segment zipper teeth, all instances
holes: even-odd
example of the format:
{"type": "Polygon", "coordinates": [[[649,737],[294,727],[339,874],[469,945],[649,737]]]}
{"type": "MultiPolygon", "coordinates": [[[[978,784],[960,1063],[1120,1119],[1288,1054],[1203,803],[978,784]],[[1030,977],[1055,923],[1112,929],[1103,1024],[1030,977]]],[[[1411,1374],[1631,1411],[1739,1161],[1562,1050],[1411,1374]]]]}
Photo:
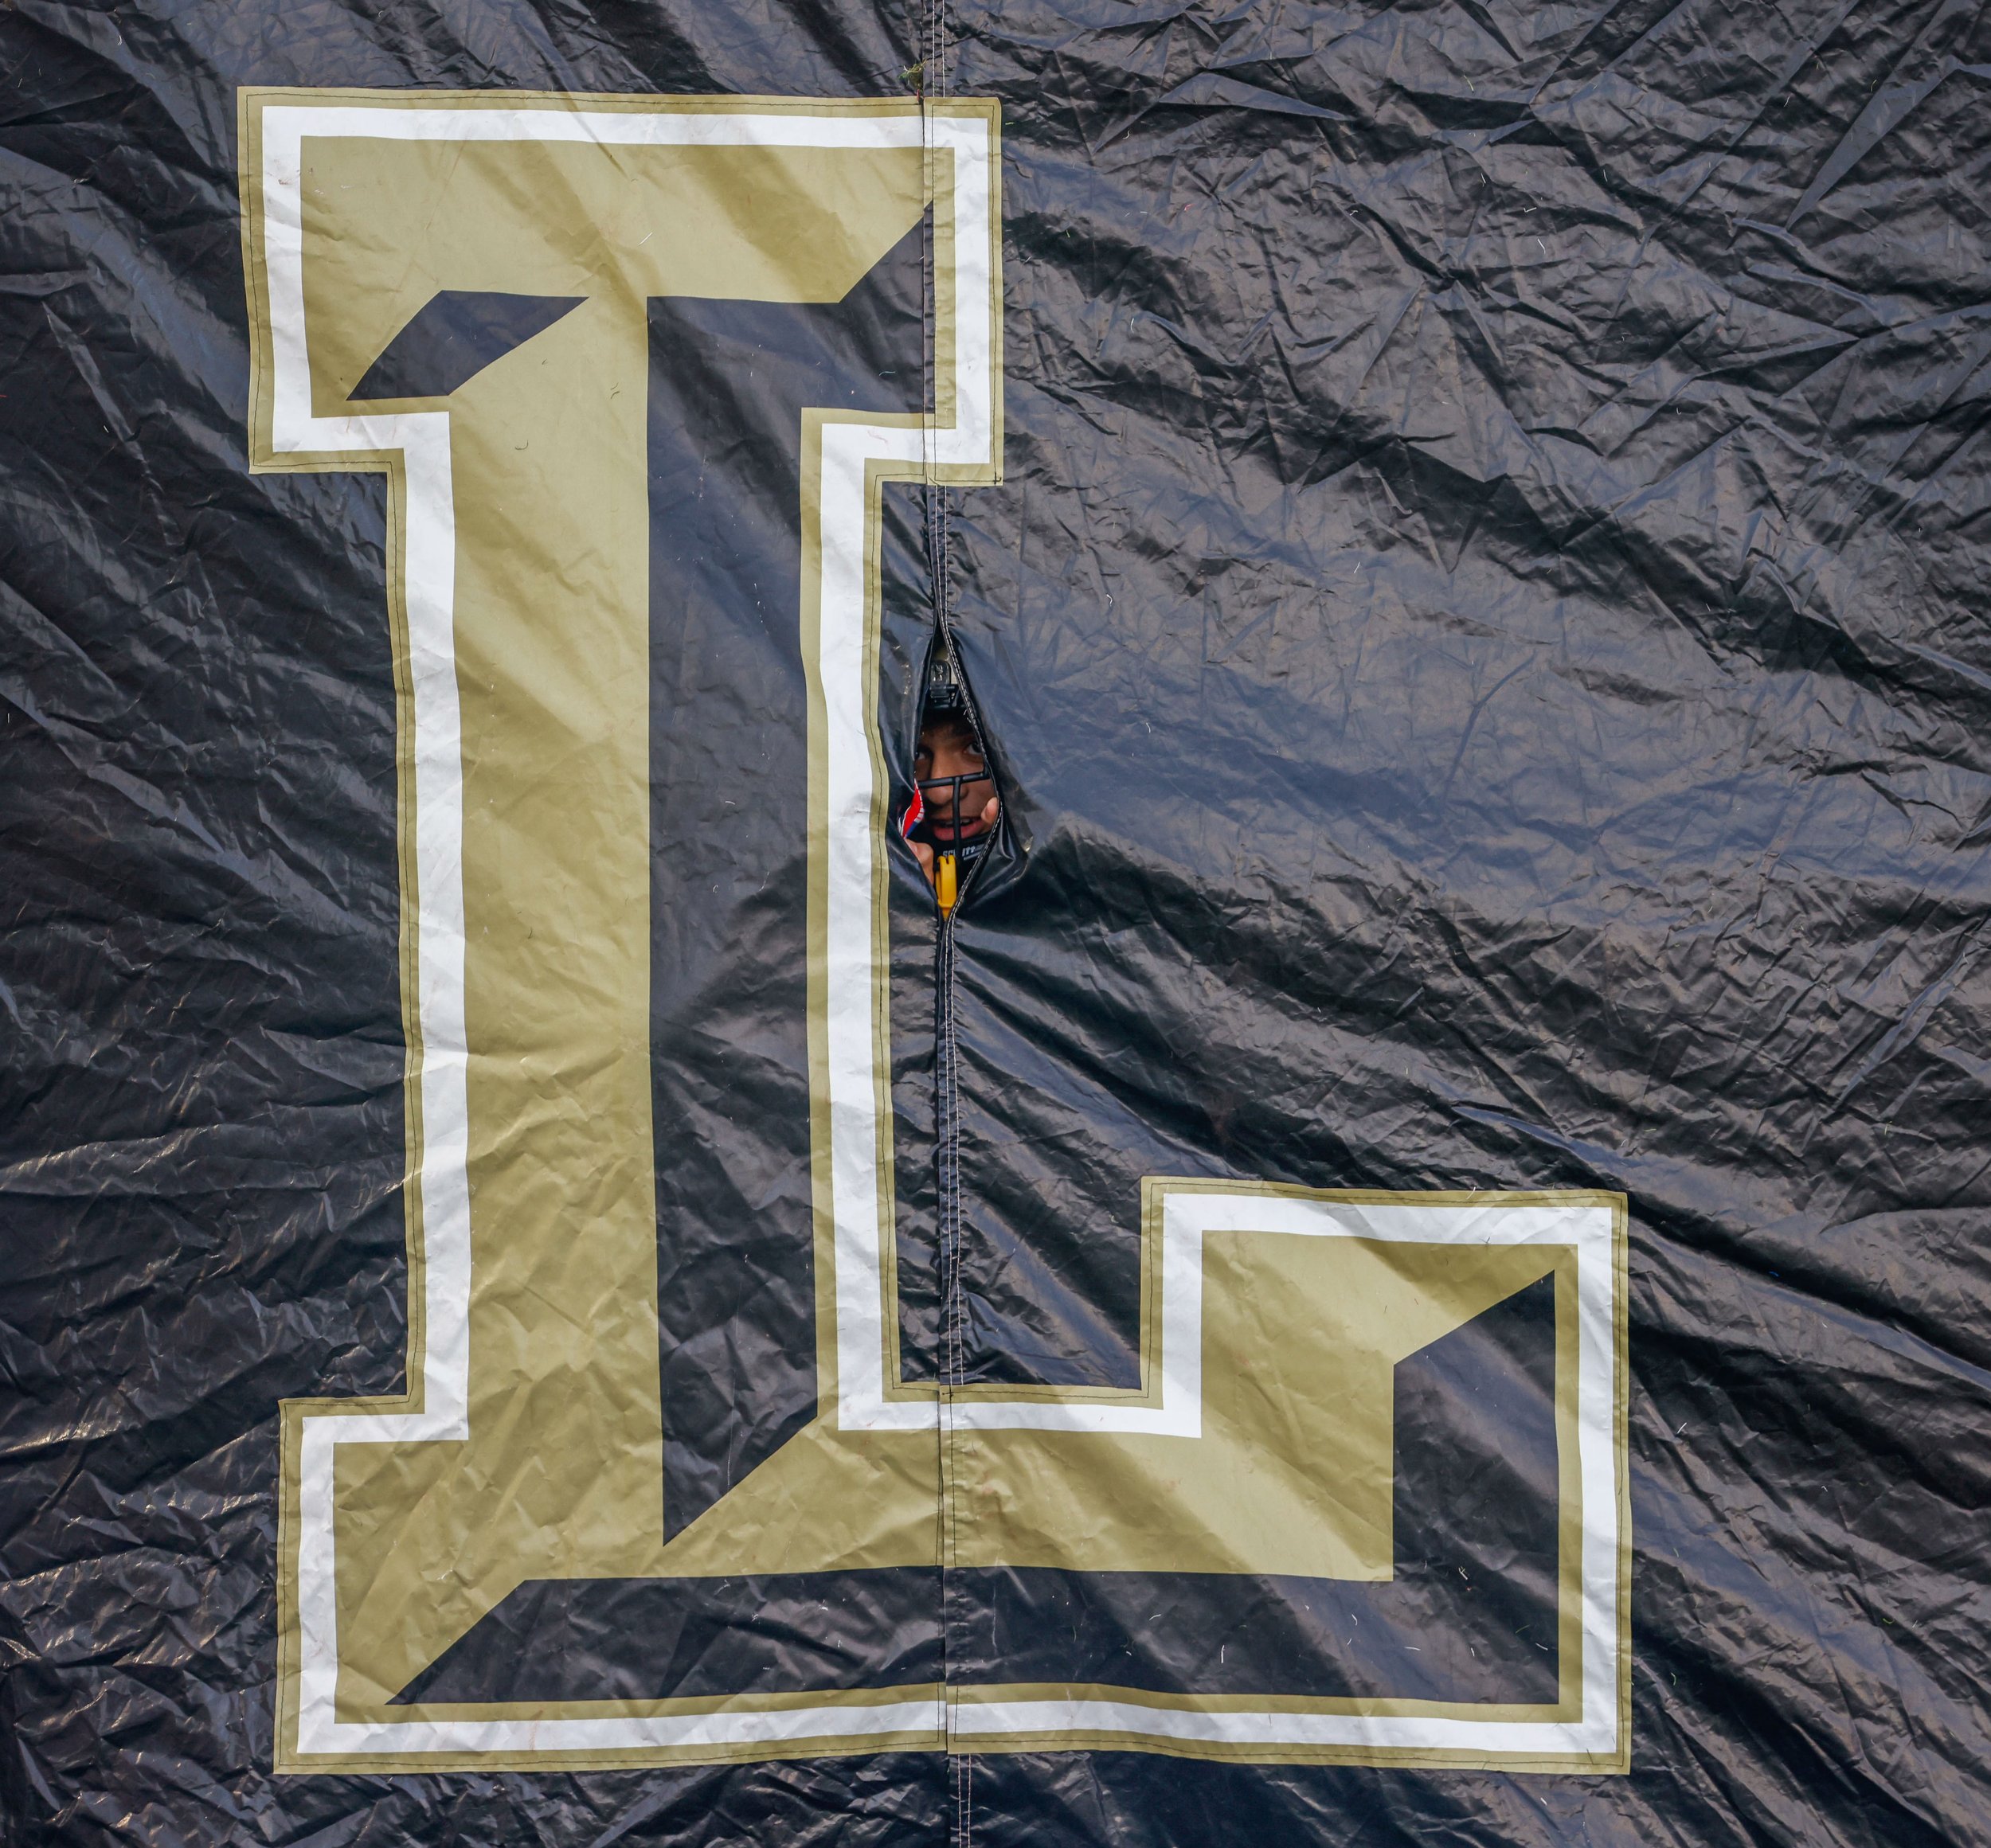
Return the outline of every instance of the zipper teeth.
{"type": "MultiPolygon", "coordinates": [[[[953,1391],[965,1375],[966,1308],[960,1261],[957,1061],[954,1006],[955,921],[964,881],[956,885],[954,907],[941,917],[936,953],[936,1084],[937,1179],[941,1326],[936,1397],[940,1499],[940,1608],[945,1760],[949,1776],[946,1834],[952,1848],[972,1848],[973,1759],[958,1750],[953,1647],[958,1509],[953,1391]]],[[[947,611],[951,562],[945,494],[929,471],[926,493],[929,555],[939,644],[949,652],[973,724],[980,719],[954,652],[947,611]]],[[[945,91],[945,0],[927,0],[921,103],[929,164],[933,158],[925,98],[945,91]]],[[[934,336],[937,303],[930,242],[926,255],[926,353],[930,393],[937,369],[934,336]]]]}
{"type": "Polygon", "coordinates": [[[956,1612],[959,1472],[956,1465],[954,1388],[963,1383],[965,1370],[966,1307],[961,1260],[957,1070],[954,1001],[954,913],[941,918],[936,955],[936,1096],[939,1253],[941,1276],[939,1377],[937,1390],[941,1503],[941,1628],[951,1848],[970,1848],[972,1764],[956,1749],[953,1636],[964,1614],[956,1612]]]}
{"type": "MultiPolygon", "coordinates": [[[[957,1544],[962,1518],[954,1389],[965,1383],[968,1315],[963,1258],[956,982],[956,924],[962,901],[980,862],[962,867],[957,858],[954,904],[939,919],[935,967],[937,1186],[941,1291],[937,1396],[941,1512],[941,1622],[949,1848],[972,1848],[973,1759],[958,1748],[954,1640],[970,1615],[960,1607],[957,1544]]],[[[944,615],[948,542],[945,501],[935,494],[934,523],[941,609],[939,644],[949,654],[972,725],[979,719],[944,615]]]]}
{"type": "Polygon", "coordinates": [[[939,1147],[938,1201],[942,1279],[941,1383],[949,1388],[964,1384],[966,1312],[961,1271],[957,1065],[953,989],[955,952],[953,913],[949,913],[941,922],[937,959],[936,984],[937,1070],[936,1101],[939,1147]]]}

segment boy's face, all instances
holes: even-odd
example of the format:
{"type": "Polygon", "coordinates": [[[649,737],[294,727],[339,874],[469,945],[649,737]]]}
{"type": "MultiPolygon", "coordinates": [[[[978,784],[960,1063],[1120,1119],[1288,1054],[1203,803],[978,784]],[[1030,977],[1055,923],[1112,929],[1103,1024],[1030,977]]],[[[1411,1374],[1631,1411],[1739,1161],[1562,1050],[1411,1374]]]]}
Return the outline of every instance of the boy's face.
{"type": "Polygon", "coordinates": [[[972,840],[992,826],[999,809],[984,756],[976,747],[974,735],[964,721],[951,714],[928,720],[922,729],[914,761],[915,776],[922,783],[932,779],[972,777],[980,780],[960,785],[962,817],[956,827],[954,789],[949,786],[930,791],[927,804],[929,828],[941,842],[972,840]]]}

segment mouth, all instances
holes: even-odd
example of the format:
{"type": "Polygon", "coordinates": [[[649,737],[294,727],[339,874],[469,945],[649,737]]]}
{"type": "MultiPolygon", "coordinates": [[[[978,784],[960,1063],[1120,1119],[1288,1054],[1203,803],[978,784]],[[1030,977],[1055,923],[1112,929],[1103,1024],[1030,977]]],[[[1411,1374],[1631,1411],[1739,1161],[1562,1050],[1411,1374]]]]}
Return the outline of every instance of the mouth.
{"type": "Polygon", "coordinates": [[[982,814],[992,791],[988,779],[979,779],[980,788],[964,779],[964,785],[969,792],[958,804],[964,812],[957,822],[956,816],[956,801],[951,791],[940,795],[929,803],[926,816],[927,832],[937,848],[942,852],[950,851],[989,834],[992,825],[982,814]]]}
{"type": "Polygon", "coordinates": [[[978,815],[964,819],[957,826],[951,816],[937,813],[929,817],[929,830],[934,842],[944,852],[960,843],[976,838],[988,832],[988,826],[978,815]]]}

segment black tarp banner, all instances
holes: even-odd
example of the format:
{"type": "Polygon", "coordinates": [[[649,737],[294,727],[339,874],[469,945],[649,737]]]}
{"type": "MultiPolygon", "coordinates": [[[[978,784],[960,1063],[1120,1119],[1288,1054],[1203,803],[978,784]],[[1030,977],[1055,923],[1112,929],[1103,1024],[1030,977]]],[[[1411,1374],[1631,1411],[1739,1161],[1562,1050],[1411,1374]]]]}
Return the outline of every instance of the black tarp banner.
{"type": "Polygon", "coordinates": [[[1973,8],[1066,6],[158,5],[10,4],[0,15],[0,855],[7,1100],[0,1114],[0,1814],[7,1843],[376,1844],[1991,1843],[1991,990],[1982,968],[1991,825],[1989,21],[1973,8]],[[950,836],[913,796],[950,735],[998,792],[946,909],[918,857],[950,836]]]}

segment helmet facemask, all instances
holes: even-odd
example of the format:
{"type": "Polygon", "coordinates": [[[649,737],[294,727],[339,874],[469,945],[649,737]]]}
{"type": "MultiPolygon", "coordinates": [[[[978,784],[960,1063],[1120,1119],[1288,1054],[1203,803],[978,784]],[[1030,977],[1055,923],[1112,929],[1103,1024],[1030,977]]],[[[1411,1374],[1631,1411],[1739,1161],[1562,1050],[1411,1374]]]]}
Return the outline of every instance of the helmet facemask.
{"type": "Polygon", "coordinates": [[[904,838],[929,846],[934,855],[933,881],[943,913],[951,910],[959,886],[995,838],[1000,817],[987,818],[985,811],[999,792],[976,716],[950,651],[943,642],[931,659],[921,717],[920,753],[951,768],[948,773],[921,777],[900,824],[904,838]]]}

